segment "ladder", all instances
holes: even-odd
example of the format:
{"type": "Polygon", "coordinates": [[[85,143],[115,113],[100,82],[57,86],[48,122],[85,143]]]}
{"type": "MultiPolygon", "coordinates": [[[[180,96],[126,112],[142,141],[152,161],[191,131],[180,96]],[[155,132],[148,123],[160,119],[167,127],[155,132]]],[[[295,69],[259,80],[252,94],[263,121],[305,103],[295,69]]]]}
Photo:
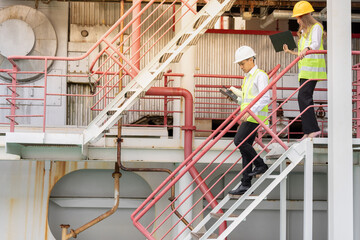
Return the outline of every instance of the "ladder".
{"type": "MultiPolygon", "coordinates": [[[[90,142],[95,142],[101,138],[122,116],[126,114],[126,111],[134,105],[139,98],[143,96],[148,89],[156,82],[154,81],[161,79],[164,73],[165,69],[170,63],[179,61],[183,53],[192,45],[196,44],[201,36],[208,29],[213,27],[220,16],[226,11],[230,10],[235,0],[209,0],[203,8],[193,16],[188,25],[181,29],[167,45],[140,71],[138,73],[127,85],[97,116],[87,127],[83,133],[83,143],[84,145],[90,142]]],[[[110,48],[115,49],[110,42],[105,42],[110,48]]]]}
{"type": "MultiPolygon", "coordinates": [[[[225,239],[240,223],[244,221],[249,214],[256,208],[261,201],[265,199],[270,192],[282,181],[286,178],[289,173],[297,166],[304,157],[306,152],[306,141],[301,141],[303,142],[293,144],[281,157],[277,159],[265,173],[251,186],[247,192],[239,197],[231,196],[228,194],[223,199],[193,230],[186,236],[185,240],[196,239],[204,240],[205,239],[225,239]],[[266,180],[270,180],[271,182],[259,195],[255,196],[251,194],[266,180]],[[213,232],[225,221],[229,223],[227,229],[218,236],[213,232]],[[234,213],[246,200],[251,202],[242,212],[240,215],[235,215],[234,213]],[[217,212],[226,205],[224,204],[229,204],[229,201],[234,199],[237,199],[222,215],[217,212]],[[200,232],[211,219],[217,219],[215,223],[205,232],[200,232]],[[278,175],[274,172],[282,163],[286,163],[286,161],[291,161],[278,175]]],[[[240,185],[238,184],[235,189],[240,185]]]]}

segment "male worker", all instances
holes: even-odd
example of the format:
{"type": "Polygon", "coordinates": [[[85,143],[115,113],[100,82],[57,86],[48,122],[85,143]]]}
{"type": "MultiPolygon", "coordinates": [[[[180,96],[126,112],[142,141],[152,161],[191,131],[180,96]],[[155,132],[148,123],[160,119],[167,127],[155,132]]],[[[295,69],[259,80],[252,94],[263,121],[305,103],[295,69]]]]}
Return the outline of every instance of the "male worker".
{"type": "MultiPolygon", "coordinates": [[[[248,46],[242,46],[236,50],[235,57],[235,61],[245,73],[245,77],[242,86],[242,95],[241,112],[245,109],[255,97],[267,87],[269,79],[267,74],[262,70],[259,69],[255,63],[255,58],[256,54],[252,48],[248,46]]],[[[251,133],[256,129],[259,124],[247,111],[240,120],[242,122],[235,136],[234,142],[237,147],[241,143],[242,143],[239,147],[242,157],[242,163],[244,168],[254,159],[257,153],[252,146],[257,132],[251,133]],[[251,134],[243,144],[242,141],[250,134],[251,134]]],[[[240,186],[236,189],[229,192],[229,194],[236,195],[243,195],[251,186],[251,180],[254,175],[265,173],[268,168],[261,157],[257,157],[253,162],[255,167],[252,171],[252,164],[244,170],[240,186]]],[[[264,121],[267,116],[268,110],[268,104],[270,101],[270,95],[268,91],[249,109],[258,116],[260,120],[264,121]]]]}

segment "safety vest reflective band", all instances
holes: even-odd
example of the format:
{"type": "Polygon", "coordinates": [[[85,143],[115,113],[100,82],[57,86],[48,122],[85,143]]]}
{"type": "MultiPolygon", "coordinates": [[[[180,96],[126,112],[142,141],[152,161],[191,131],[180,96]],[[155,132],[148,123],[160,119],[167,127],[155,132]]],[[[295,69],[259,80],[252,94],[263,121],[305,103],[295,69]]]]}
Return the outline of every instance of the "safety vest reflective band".
{"type": "MultiPolygon", "coordinates": [[[[254,92],[253,89],[253,83],[256,76],[260,71],[266,74],[267,75],[263,70],[257,69],[254,73],[248,77],[245,77],[243,81],[242,88],[242,94],[243,94],[242,98],[243,100],[241,104],[241,111],[243,111],[250,103],[259,93],[257,89],[254,89],[254,92]]],[[[257,113],[257,116],[260,120],[264,121],[268,115],[268,108],[267,104],[264,108],[257,113]]],[[[259,123],[251,116],[247,118],[247,122],[259,123]]],[[[265,124],[268,124],[268,120],[266,120],[265,124]]]]}
{"type": "MultiPolygon", "coordinates": [[[[306,55],[303,59],[298,62],[299,72],[298,78],[311,79],[326,79],[327,77],[326,70],[326,66],[325,59],[323,54],[308,54],[310,55],[306,55]]],[[[301,37],[298,43],[298,52],[300,53],[305,47],[310,45],[312,41],[312,32],[313,28],[315,25],[319,25],[323,32],[323,27],[318,22],[311,27],[310,33],[306,39],[303,35],[301,37]]],[[[323,50],[323,39],[321,36],[321,42],[320,49],[318,50],[323,50]]]]}

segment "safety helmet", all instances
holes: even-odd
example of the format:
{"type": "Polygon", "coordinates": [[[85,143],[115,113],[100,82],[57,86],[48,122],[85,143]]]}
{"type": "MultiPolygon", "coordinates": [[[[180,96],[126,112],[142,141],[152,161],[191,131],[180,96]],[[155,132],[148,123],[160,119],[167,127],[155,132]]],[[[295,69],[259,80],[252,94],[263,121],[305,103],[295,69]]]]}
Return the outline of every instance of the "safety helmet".
{"type": "Polygon", "coordinates": [[[252,48],[248,46],[242,46],[236,50],[235,55],[235,62],[233,63],[237,63],[249,58],[256,56],[256,54],[252,48]]]}
{"type": "Polygon", "coordinates": [[[308,13],[314,12],[314,10],[311,4],[307,1],[300,1],[295,4],[293,9],[293,13],[292,17],[296,17],[304,15],[308,13]]]}

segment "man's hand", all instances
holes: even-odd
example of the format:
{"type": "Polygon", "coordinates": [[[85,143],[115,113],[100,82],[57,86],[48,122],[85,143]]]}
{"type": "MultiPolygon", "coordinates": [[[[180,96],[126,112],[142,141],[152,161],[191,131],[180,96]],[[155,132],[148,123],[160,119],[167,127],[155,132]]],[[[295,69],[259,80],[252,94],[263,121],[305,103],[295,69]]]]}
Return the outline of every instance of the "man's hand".
{"type": "Polygon", "coordinates": [[[240,121],[242,122],[246,122],[248,117],[250,117],[250,114],[249,113],[245,113],[241,118],[240,121]]]}

